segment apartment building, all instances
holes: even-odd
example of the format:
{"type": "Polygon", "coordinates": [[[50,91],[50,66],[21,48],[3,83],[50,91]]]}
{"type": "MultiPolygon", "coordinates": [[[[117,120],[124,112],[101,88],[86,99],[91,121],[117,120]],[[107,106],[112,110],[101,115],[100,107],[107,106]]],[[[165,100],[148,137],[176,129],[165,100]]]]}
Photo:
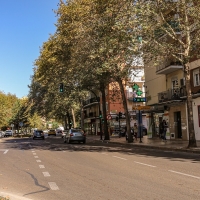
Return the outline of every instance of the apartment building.
{"type": "MultiPolygon", "coordinates": [[[[108,122],[108,129],[111,134],[120,128],[122,129],[126,126],[126,122],[125,118],[123,105],[122,100],[117,83],[111,83],[105,91],[106,93],[106,114],[108,122]],[[119,113],[122,113],[122,117],[123,118],[119,119],[119,113]],[[115,92],[114,90],[115,87],[115,92]]],[[[102,109],[102,101],[101,94],[98,90],[94,92],[89,92],[87,100],[83,102],[83,112],[84,124],[84,128],[88,134],[100,135],[100,125],[104,125],[103,121],[105,120],[100,118],[100,116],[103,116],[102,109]]],[[[133,88],[134,84],[138,84],[138,88],[141,92],[140,97],[145,97],[144,78],[144,71],[145,70],[141,69],[134,73],[138,75],[130,76],[129,81],[124,81],[124,85],[125,93],[127,101],[128,111],[130,115],[131,123],[131,127],[133,127],[134,123],[137,123],[136,110],[134,110],[134,106],[141,106],[145,104],[145,102],[133,102],[133,98],[138,96],[133,88]]],[[[146,128],[146,113],[142,113],[142,120],[143,124],[146,128]]]]}

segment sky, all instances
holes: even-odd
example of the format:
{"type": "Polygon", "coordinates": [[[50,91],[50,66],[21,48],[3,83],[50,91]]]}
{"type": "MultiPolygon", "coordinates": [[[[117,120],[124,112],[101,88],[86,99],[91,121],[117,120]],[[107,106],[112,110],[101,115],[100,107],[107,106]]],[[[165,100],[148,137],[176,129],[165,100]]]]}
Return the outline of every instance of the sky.
{"type": "Polygon", "coordinates": [[[42,47],[43,42],[46,42],[51,34],[54,34],[56,30],[55,24],[57,21],[57,17],[53,10],[57,10],[58,6],[59,0],[0,0],[0,68],[0,91],[6,94],[10,93],[17,96],[19,98],[21,98],[28,95],[29,91],[28,85],[30,85],[31,81],[31,76],[33,75],[34,61],[39,57],[40,53],[40,47],[42,47]]]}

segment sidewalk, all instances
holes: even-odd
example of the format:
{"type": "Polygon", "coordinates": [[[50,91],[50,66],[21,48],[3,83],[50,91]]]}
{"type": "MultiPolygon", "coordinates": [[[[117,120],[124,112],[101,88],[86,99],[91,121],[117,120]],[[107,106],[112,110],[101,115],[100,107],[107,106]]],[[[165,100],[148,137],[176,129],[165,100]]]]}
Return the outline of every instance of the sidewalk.
{"type": "MultiPolygon", "coordinates": [[[[157,149],[161,149],[171,151],[178,151],[194,153],[199,153],[200,155],[200,141],[197,141],[197,148],[191,148],[189,149],[187,148],[188,144],[189,141],[184,141],[180,139],[175,139],[171,140],[163,141],[159,138],[152,138],[150,139],[145,136],[142,138],[141,139],[142,142],[140,144],[140,138],[139,138],[132,143],[128,143],[124,137],[119,138],[118,136],[110,136],[110,140],[106,141],[107,142],[111,143],[126,144],[135,146],[143,148],[157,149]]],[[[100,136],[87,136],[90,138],[96,141],[100,141],[100,136]]]]}

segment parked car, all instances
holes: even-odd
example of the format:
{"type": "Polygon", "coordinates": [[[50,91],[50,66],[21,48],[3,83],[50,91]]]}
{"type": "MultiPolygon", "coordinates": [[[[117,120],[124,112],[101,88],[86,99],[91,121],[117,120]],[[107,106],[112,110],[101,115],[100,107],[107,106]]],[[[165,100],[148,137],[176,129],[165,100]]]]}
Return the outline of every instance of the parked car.
{"type": "Polygon", "coordinates": [[[81,143],[79,142],[83,142],[85,145],[86,141],[86,134],[80,129],[70,129],[69,132],[68,130],[64,136],[64,143],[70,143],[75,141],[81,143]]]}
{"type": "Polygon", "coordinates": [[[61,133],[61,138],[65,138],[64,137],[68,132],[70,130],[63,130],[61,133]]]}
{"type": "Polygon", "coordinates": [[[57,136],[56,135],[56,133],[55,129],[50,129],[48,132],[48,136],[53,135],[57,136]]]}
{"type": "Polygon", "coordinates": [[[43,139],[44,141],[44,132],[41,130],[34,130],[33,135],[33,139],[37,139],[35,138],[39,139],[43,139]]]}
{"type": "Polygon", "coordinates": [[[147,129],[143,124],[142,128],[143,132],[143,136],[146,135],[147,135],[147,129]]]}
{"type": "Polygon", "coordinates": [[[13,134],[12,130],[6,130],[4,134],[4,138],[5,137],[13,136],[13,134]]]}

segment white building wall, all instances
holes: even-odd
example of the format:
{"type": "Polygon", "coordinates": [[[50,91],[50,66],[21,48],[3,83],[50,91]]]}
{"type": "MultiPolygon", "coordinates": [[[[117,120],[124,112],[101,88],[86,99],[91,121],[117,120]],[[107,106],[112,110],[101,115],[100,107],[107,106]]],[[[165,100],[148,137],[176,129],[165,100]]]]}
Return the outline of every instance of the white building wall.
{"type": "Polygon", "coordinates": [[[200,140],[200,131],[199,122],[199,118],[200,116],[198,116],[198,106],[200,106],[200,96],[199,98],[193,99],[193,113],[194,127],[195,132],[196,140],[200,140]]]}

